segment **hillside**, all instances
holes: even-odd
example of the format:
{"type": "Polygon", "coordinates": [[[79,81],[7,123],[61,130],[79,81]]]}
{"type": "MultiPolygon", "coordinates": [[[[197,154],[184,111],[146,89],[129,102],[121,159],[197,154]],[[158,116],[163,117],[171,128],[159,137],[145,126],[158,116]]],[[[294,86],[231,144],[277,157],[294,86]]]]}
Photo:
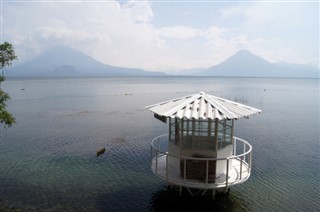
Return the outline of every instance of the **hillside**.
{"type": "Polygon", "coordinates": [[[283,63],[271,63],[261,58],[246,50],[240,50],[234,55],[230,57],[223,62],[219,64],[197,73],[196,75],[205,76],[212,76],[235,77],[295,77],[318,78],[319,76],[319,70],[311,67],[300,65],[291,64],[283,63]]]}
{"type": "Polygon", "coordinates": [[[71,48],[67,46],[57,46],[45,52],[36,58],[18,65],[12,67],[8,70],[7,75],[10,76],[154,76],[158,75],[161,76],[165,73],[157,72],[151,72],[140,69],[117,67],[104,64],[81,52],[71,48]]]}

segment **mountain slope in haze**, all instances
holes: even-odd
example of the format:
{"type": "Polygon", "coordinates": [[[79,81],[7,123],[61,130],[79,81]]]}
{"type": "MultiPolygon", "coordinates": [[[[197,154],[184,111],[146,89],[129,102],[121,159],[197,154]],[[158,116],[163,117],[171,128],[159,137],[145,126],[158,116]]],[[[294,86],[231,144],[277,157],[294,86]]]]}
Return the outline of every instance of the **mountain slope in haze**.
{"type": "Polygon", "coordinates": [[[245,50],[240,50],[234,55],[230,57],[223,62],[217,65],[211,67],[203,71],[197,73],[197,75],[204,76],[244,77],[298,77],[315,78],[319,78],[319,70],[315,68],[310,67],[301,65],[290,64],[284,63],[271,63],[255,55],[249,51],[245,50]]]}
{"type": "Polygon", "coordinates": [[[45,52],[36,58],[32,60],[26,62],[12,67],[8,70],[7,75],[10,76],[149,76],[164,75],[164,73],[158,72],[151,72],[140,69],[117,67],[104,64],[81,52],[71,48],[67,46],[57,46],[45,52]]]}

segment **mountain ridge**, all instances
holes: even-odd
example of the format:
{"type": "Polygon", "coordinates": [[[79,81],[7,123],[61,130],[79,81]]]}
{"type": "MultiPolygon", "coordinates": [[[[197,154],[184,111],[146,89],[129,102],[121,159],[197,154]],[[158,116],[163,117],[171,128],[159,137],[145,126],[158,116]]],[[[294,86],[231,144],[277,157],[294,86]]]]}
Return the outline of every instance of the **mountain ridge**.
{"type": "Polygon", "coordinates": [[[221,63],[217,65],[208,68],[195,74],[203,77],[204,76],[210,76],[233,77],[295,77],[300,78],[304,77],[311,78],[319,78],[319,71],[318,69],[302,65],[293,64],[285,63],[272,63],[254,54],[247,50],[240,50],[221,63]]]}
{"type": "MultiPolygon", "coordinates": [[[[63,45],[59,45],[44,52],[37,57],[28,61],[8,68],[7,76],[20,77],[27,77],[38,76],[42,77],[59,76],[171,76],[161,72],[153,72],[140,69],[132,68],[117,67],[102,63],[83,53],[68,46],[63,45]]],[[[183,75],[190,76],[206,76],[229,77],[279,77],[314,78],[319,78],[319,69],[309,67],[305,65],[293,64],[282,62],[276,63],[272,63],[254,54],[247,50],[240,50],[218,65],[212,66],[206,69],[194,69],[177,72],[172,76],[179,76],[183,75]]]]}
{"type": "Polygon", "coordinates": [[[134,68],[128,68],[112,66],[107,64],[102,63],[87,55],[79,51],[67,46],[63,45],[59,45],[48,50],[44,52],[35,58],[18,65],[9,68],[7,74],[9,76],[158,76],[162,76],[166,74],[159,72],[152,72],[134,68]]]}

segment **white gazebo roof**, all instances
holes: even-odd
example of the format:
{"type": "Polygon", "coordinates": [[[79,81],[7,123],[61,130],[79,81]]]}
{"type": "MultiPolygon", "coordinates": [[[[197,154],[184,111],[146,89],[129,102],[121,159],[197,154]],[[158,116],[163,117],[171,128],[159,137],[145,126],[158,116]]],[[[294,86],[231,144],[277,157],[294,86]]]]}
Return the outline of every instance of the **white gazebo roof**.
{"type": "Polygon", "coordinates": [[[195,94],[186,96],[162,102],[152,105],[146,107],[146,108],[159,116],[169,117],[173,118],[202,119],[216,119],[216,118],[220,120],[225,119],[238,119],[243,117],[247,118],[250,116],[261,112],[261,110],[232,101],[215,96],[202,92],[195,94]]]}

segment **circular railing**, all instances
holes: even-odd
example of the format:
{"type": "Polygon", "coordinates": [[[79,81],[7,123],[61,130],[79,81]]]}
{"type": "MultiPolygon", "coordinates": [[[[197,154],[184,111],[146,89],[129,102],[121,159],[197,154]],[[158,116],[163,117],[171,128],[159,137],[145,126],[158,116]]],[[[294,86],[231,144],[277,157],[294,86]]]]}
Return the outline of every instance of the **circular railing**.
{"type": "Polygon", "coordinates": [[[217,158],[207,157],[209,158],[201,157],[190,157],[172,154],[168,152],[168,144],[169,146],[168,134],[155,137],[151,142],[152,171],[161,178],[169,183],[190,187],[207,189],[208,188],[212,188],[229,187],[246,181],[250,177],[252,162],[252,146],[245,140],[234,136],[232,144],[233,152],[231,156],[217,158]],[[202,182],[188,179],[188,174],[187,165],[188,161],[194,161],[202,164],[204,174],[202,182]],[[216,166],[225,162],[225,169],[221,176],[214,176],[214,180],[212,177],[212,164],[216,164],[216,166]],[[236,164],[238,165],[231,165],[236,164]]]}

